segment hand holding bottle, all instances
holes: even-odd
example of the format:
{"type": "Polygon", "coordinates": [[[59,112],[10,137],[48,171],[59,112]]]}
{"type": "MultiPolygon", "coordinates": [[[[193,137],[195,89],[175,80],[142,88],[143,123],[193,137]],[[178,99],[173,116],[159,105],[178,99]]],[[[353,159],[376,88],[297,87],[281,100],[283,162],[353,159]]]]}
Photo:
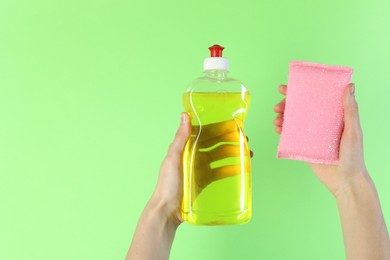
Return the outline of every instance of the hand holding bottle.
{"type": "MultiPolygon", "coordinates": [[[[240,140],[245,137],[242,132],[243,122],[239,119],[234,119],[236,120],[225,121],[202,126],[202,131],[204,134],[199,136],[193,135],[189,138],[197,139],[197,147],[194,148],[198,150],[195,160],[193,160],[195,169],[197,169],[199,174],[195,176],[193,181],[196,182],[197,189],[194,192],[193,196],[198,196],[209,184],[227,177],[241,174],[241,170],[242,165],[240,161],[242,154],[247,152],[247,149],[242,149],[240,140]],[[230,157],[231,163],[227,165],[218,162],[230,157]]],[[[192,133],[199,133],[199,126],[192,126],[192,133]]],[[[249,161],[250,154],[245,154],[246,157],[249,161]]],[[[244,165],[249,168],[249,163],[244,165]]],[[[250,168],[245,170],[249,172],[250,168]]],[[[189,143],[195,143],[194,141],[189,143]]]]}
{"type": "Polygon", "coordinates": [[[168,259],[171,247],[175,234],[177,228],[182,221],[180,217],[179,210],[182,197],[182,155],[185,144],[190,134],[190,125],[187,113],[182,113],[181,118],[181,123],[176,133],[175,137],[161,166],[158,181],[156,187],[141,216],[134,234],[133,240],[128,252],[126,259],[131,260],[156,259],[168,259]]]}
{"type": "MultiPolygon", "coordinates": [[[[187,113],[182,113],[181,118],[181,123],[177,131],[174,139],[168,150],[167,154],[161,165],[158,181],[152,196],[148,204],[159,205],[163,218],[168,218],[179,224],[182,222],[179,212],[180,204],[182,197],[182,156],[185,144],[190,137],[191,128],[187,113]]],[[[239,156],[240,151],[239,146],[225,145],[220,145],[217,150],[199,153],[207,163],[198,165],[201,173],[204,177],[199,180],[198,187],[199,185],[198,194],[208,185],[215,181],[231,176],[233,172],[239,172],[240,165],[236,165],[220,167],[213,169],[210,166],[211,163],[217,161],[221,155],[239,156]]],[[[227,132],[226,129],[231,129],[232,122],[227,121],[219,123],[205,126],[203,131],[215,133],[212,139],[200,140],[200,147],[207,147],[211,144],[216,144],[221,140],[237,141],[240,135],[236,132],[227,132]]]]}

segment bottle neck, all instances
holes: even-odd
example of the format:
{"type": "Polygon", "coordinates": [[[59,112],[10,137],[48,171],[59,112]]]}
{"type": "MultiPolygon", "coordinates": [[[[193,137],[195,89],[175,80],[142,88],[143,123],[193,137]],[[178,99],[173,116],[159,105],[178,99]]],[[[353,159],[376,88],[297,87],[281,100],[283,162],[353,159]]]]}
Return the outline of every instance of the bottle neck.
{"type": "Polygon", "coordinates": [[[227,76],[228,71],[226,70],[214,69],[216,70],[208,70],[204,71],[205,75],[205,77],[214,78],[226,78],[227,76]]]}

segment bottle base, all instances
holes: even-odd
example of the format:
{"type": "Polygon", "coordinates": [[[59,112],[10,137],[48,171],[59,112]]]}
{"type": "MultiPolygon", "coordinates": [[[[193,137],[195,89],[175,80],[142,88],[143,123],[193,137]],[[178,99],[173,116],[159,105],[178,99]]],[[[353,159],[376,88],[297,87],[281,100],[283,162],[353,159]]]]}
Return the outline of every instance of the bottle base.
{"type": "Polygon", "coordinates": [[[210,226],[227,225],[240,225],[245,224],[249,222],[251,218],[251,211],[249,210],[243,211],[235,212],[228,214],[210,214],[190,212],[186,213],[182,213],[183,220],[192,225],[206,225],[210,226]]]}

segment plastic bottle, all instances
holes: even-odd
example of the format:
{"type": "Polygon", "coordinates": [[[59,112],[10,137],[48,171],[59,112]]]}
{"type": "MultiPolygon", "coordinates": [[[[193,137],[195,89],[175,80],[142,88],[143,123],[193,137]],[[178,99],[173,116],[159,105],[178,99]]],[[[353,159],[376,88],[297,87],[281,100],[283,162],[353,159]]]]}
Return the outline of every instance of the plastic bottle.
{"type": "Polygon", "coordinates": [[[204,76],[196,79],[190,84],[183,96],[183,103],[185,110],[190,116],[192,128],[190,137],[186,145],[183,157],[183,197],[181,209],[181,216],[183,220],[195,225],[231,225],[247,223],[251,219],[252,198],[250,152],[244,130],[244,123],[250,102],[250,95],[243,83],[227,76],[229,68],[228,60],[222,57],[222,52],[224,48],[218,45],[210,46],[211,57],[204,60],[204,76]]]}

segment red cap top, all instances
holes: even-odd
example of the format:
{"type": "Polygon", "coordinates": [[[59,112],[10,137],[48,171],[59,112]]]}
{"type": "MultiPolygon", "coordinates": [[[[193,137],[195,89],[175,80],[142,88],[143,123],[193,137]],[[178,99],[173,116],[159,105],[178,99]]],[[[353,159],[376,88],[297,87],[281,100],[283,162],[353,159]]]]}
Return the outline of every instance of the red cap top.
{"type": "Polygon", "coordinates": [[[224,48],[225,47],[223,47],[219,45],[216,44],[210,47],[209,48],[210,52],[210,56],[213,57],[222,57],[222,52],[224,48]]]}

